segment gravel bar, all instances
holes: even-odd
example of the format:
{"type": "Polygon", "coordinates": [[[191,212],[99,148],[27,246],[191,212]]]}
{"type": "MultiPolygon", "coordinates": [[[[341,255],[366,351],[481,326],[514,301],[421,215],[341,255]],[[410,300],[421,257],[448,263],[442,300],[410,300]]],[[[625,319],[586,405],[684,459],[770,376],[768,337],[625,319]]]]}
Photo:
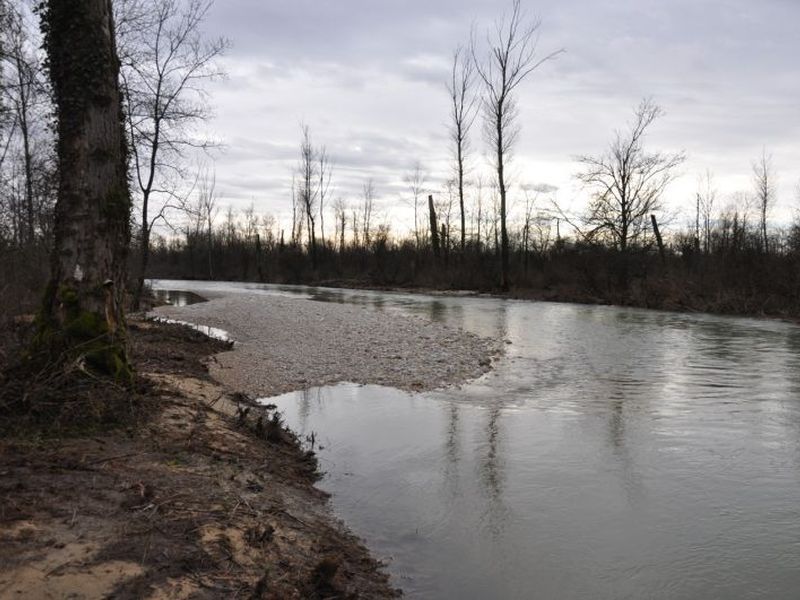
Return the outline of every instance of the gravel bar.
{"type": "Polygon", "coordinates": [[[500,343],[414,315],[407,315],[355,305],[318,302],[305,299],[253,294],[232,294],[183,307],[161,306],[152,311],[153,316],[170,318],[225,329],[236,342],[233,350],[217,355],[210,366],[211,374],[222,383],[252,396],[265,397],[306,388],[344,382],[384,385],[412,391],[421,391],[457,385],[479,376],[490,369],[492,360],[500,351],[500,343]]]}

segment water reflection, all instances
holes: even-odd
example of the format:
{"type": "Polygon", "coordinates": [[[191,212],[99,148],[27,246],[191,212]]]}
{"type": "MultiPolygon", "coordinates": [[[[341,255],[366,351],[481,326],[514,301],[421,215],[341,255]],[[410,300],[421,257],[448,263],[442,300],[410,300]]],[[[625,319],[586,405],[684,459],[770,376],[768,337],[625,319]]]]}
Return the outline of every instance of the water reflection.
{"type": "Polygon", "coordinates": [[[485,431],[486,440],[481,451],[486,452],[479,462],[479,480],[483,483],[483,487],[487,500],[486,510],[483,516],[483,522],[490,535],[496,540],[502,533],[506,523],[506,508],[503,503],[503,482],[504,476],[501,443],[501,408],[495,405],[487,411],[485,431]]]}
{"type": "Polygon", "coordinates": [[[196,293],[190,291],[162,289],[154,289],[152,293],[158,303],[180,307],[208,301],[205,298],[196,293]]]}

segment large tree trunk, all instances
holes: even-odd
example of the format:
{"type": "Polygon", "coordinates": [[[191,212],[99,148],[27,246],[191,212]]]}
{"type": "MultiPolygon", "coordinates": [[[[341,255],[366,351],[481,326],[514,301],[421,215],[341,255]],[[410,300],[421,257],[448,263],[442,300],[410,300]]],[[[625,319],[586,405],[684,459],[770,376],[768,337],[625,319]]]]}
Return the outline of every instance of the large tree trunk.
{"type": "Polygon", "coordinates": [[[119,63],[116,51],[110,0],[50,0],[41,16],[58,116],[59,183],[51,278],[45,298],[40,339],[46,345],[70,352],[79,352],[91,369],[128,381],[131,374],[125,349],[123,309],[126,258],[130,237],[130,219],[131,201],[127,178],[127,158],[118,81],[119,63]]]}

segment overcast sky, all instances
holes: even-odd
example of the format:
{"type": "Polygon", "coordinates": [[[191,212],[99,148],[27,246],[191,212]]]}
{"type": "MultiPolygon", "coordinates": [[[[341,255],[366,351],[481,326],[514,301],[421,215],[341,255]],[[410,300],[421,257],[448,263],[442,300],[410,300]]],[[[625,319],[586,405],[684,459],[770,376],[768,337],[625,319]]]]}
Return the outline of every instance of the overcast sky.
{"type": "MultiPolygon", "coordinates": [[[[515,185],[545,183],[556,187],[559,202],[576,210],[586,201],[586,193],[574,185],[575,155],[602,153],[617,128],[623,127],[642,97],[651,96],[667,113],[653,128],[648,144],[655,150],[686,151],[688,159],[667,195],[671,208],[689,213],[698,175],[708,169],[715,173],[722,198],[751,186],[751,165],[765,147],[772,156],[779,183],[779,220],[800,204],[795,193],[800,174],[800,0],[522,0],[525,11],[541,20],[539,48],[544,52],[562,48],[567,52],[535,72],[519,90],[521,132],[512,170],[515,185]]],[[[406,194],[402,177],[418,159],[429,169],[434,186],[449,175],[447,127],[448,102],[445,84],[454,48],[467,42],[472,25],[482,32],[509,8],[510,2],[491,0],[218,0],[207,22],[208,34],[227,36],[233,44],[223,63],[230,76],[211,90],[217,116],[210,126],[227,147],[216,159],[217,185],[223,203],[243,208],[253,200],[257,210],[285,217],[290,211],[291,172],[297,161],[301,121],[309,125],[315,143],[324,144],[335,163],[335,194],[353,202],[366,178],[373,177],[383,211],[400,230],[408,215],[399,200],[406,194]]],[[[480,127],[474,127],[472,164],[476,170],[487,163],[480,127]]]]}

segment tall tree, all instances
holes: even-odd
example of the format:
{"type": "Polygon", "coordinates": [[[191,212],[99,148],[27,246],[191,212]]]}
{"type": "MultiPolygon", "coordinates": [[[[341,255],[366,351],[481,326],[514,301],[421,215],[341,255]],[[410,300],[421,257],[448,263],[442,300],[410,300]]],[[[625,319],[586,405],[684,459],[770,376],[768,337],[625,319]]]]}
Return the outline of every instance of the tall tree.
{"type": "Polygon", "coordinates": [[[483,84],[484,92],[482,101],[485,119],[485,133],[493,152],[500,204],[499,208],[501,256],[501,289],[507,290],[509,286],[509,240],[507,226],[507,185],[506,170],[510,155],[519,133],[517,122],[518,110],[515,93],[520,84],[536,69],[563,51],[559,50],[541,57],[538,51],[538,33],[541,22],[528,19],[521,7],[520,0],[513,0],[511,14],[495,23],[494,31],[487,34],[488,56],[485,61],[478,58],[477,44],[473,35],[472,53],[478,75],[483,84]]]}
{"type": "Polygon", "coordinates": [[[151,231],[158,223],[166,219],[170,210],[184,210],[186,197],[181,193],[186,175],[185,162],[187,150],[207,149],[214,144],[194,134],[196,126],[211,116],[203,87],[206,82],[224,76],[216,61],[230,45],[224,38],[204,39],[201,28],[214,1],[210,0],[119,0],[115,5],[115,19],[120,27],[123,90],[126,107],[127,127],[131,142],[133,178],[139,202],[139,241],[140,251],[134,293],[134,308],[138,310],[149,257],[151,231]]]}
{"type": "Polygon", "coordinates": [[[324,217],[326,201],[329,197],[333,171],[333,166],[329,155],[325,146],[319,149],[317,155],[319,182],[319,205],[318,209],[320,228],[320,241],[325,248],[324,217]]]}
{"type": "Polygon", "coordinates": [[[300,204],[305,214],[308,231],[308,243],[313,265],[316,269],[317,252],[316,243],[316,209],[321,189],[318,185],[318,177],[323,178],[318,172],[317,154],[312,142],[309,127],[303,124],[300,151],[300,160],[298,166],[298,172],[299,180],[297,194],[300,204]]]}
{"type": "Polygon", "coordinates": [[[362,233],[362,241],[366,249],[370,246],[372,233],[372,219],[376,192],[375,191],[374,182],[372,178],[368,178],[366,182],[363,184],[362,191],[363,200],[361,221],[362,233]]]}
{"type": "Polygon", "coordinates": [[[453,146],[455,163],[455,175],[457,187],[460,212],[460,248],[463,255],[466,242],[465,192],[465,165],[469,148],[469,132],[476,116],[477,97],[474,93],[474,62],[466,54],[463,48],[459,46],[454,53],[450,80],[447,85],[451,105],[450,110],[450,135],[453,146]]]}
{"type": "Polygon", "coordinates": [[[598,156],[583,156],[577,158],[585,169],[576,178],[593,192],[585,221],[591,230],[584,237],[608,240],[624,254],[632,244],[641,240],[649,230],[650,214],[661,210],[662,194],[675,175],[675,170],[686,158],[682,152],[676,153],[648,152],[643,144],[649,127],[663,114],[663,110],[649,99],[644,99],[636,109],[634,118],[627,131],[618,131],[607,152],[598,156]]]}
{"type": "Polygon", "coordinates": [[[115,31],[110,0],[51,0],[42,7],[41,18],[48,58],[49,71],[57,110],[59,181],[51,279],[46,291],[39,340],[46,345],[78,353],[89,367],[122,380],[131,378],[125,345],[123,306],[126,259],[130,237],[130,215],[131,201],[127,177],[127,154],[118,77],[119,67],[114,35],[115,31]]]}
{"type": "Polygon", "coordinates": [[[404,175],[404,181],[408,186],[408,188],[411,193],[411,202],[413,210],[414,220],[414,236],[416,247],[419,248],[425,236],[420,234],[419,217],[419,209],[420,199],[424,194],[427,182],[427,174],[418,159],[414,164],[412,169],[404,175]]]}
{"type": "Polygon", "coordinates": [[[775,189],[775,177],[772,165],[772,157],[768,155],[764,149],[760,158],[753,163],[753,180],[759,212],[759,233],[761,249],[765,253],[769,253],[768,232],[767,227],[768,217],[774,203],[775,189]]]}
{"type": "Polygon", "coordinates": [[[702,250],[707,255],[710,251],[710,246],[712,227],[712,217],[715,206],[717,195],[717,191],[715,186],[713,173],[708,169],[698,180],[697,203],[697,214],[696,235],[698,239],[698,245],[702,239],[702,250]]]}

